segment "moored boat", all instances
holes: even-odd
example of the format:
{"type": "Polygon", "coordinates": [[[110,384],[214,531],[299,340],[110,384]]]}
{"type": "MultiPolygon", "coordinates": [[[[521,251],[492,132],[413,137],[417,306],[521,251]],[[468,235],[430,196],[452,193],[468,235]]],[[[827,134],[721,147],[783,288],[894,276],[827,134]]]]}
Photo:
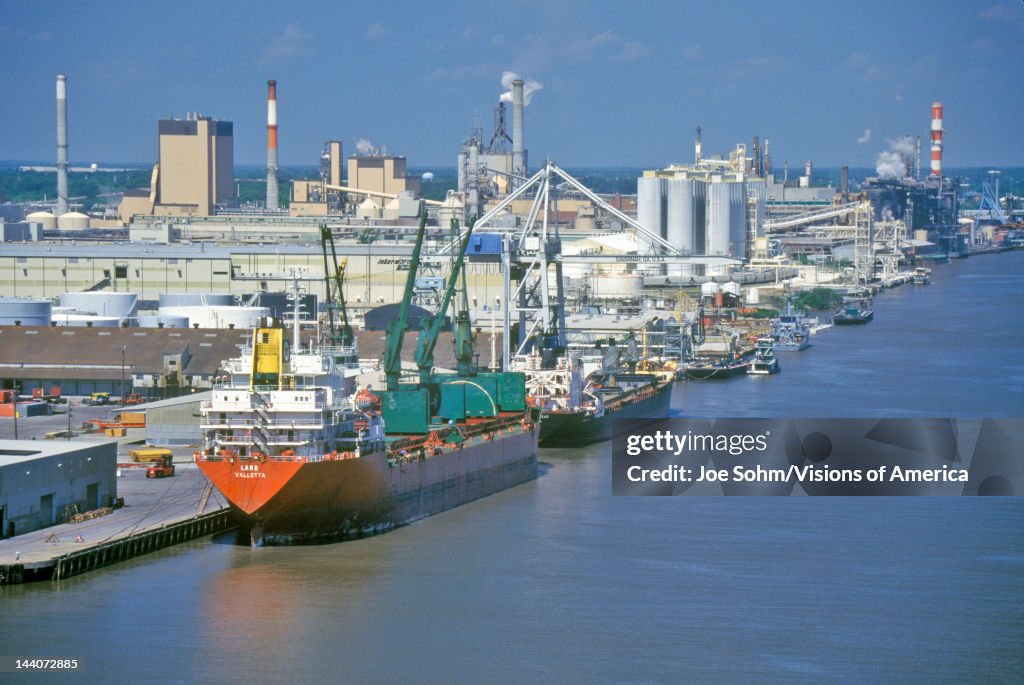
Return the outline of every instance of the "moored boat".
{"type": "Polygon", "coordinates": [[[756,340],[754,351],[754,355],[748,366],[747,373],[753,375],[770,375],[780,372],[780,366],[776,358],[774,351],[774,340],[770,337],[761,337],[756,340]]]}
{"type": "Polygon", "coordinates": [[[873,318],[873,310],[853,305],[849,305],[834,314],[833,321],[835,325],[859,325],[869,323],[873,318]]]}

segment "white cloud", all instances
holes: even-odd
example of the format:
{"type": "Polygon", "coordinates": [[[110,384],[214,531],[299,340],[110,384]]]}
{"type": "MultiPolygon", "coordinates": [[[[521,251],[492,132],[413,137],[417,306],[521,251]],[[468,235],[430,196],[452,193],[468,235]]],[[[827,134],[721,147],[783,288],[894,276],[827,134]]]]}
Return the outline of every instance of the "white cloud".
{"type": "Polygon", "coordinates": [[[872,130],[871,128],[867,128],[862,135],[856,141],[857,144],[865,144],[871,140],[872,130]]]}
{"type": "Polygon", "coordinates": [[[302,31],[297,23],[290,23],[285,28],[282,33],[272,40],[263,51],[264,61],[272,62],[312,53],[312,36],[302,31]]]}
{"type": "Polygon", "coordinates": [[[604,31],[589,37],[575,40],[568,49],[569,53],[579,59],[610,59],[618,61],[633,61],[649,54],[651,50],[649,46],[640,42],[627,40],[612,31],[604,31]]]}
{"type": "Polygon", "coordinates": [[[387,29],[380,23],[373,23],[367,30],[365,35],[367,39],[374,40],[383,36],[387,33],[387,29]]]}

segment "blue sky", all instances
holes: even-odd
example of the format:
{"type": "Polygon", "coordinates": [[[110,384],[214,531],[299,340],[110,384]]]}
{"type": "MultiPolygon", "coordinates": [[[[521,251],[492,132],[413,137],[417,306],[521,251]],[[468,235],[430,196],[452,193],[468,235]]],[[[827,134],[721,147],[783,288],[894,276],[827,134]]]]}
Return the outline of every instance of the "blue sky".
{"type": "Polygon", "coordinates": [[[946,166],[1023,165],[1024,2],[1019,0],[967,2],[901,0],[724,2],[411,2],[41,2],[0,0],[0,79],[6,92],[0,103],[0,159],[55,160],[54,74],[68,74],[71,163],[156,161],[156,120],[193,110],[235,122],[235,163],[260,165],[265,159],[265,80],[278,80],[281,164],[314,165],[323,140],[341,138],[347,155],[361,137],[408,157],[411,166],[452,165],[475,112],[489,137],[502,71],[511,70],[543,84],[526,111],[526,142],[534,165],[549,156],[565,166],[650,166],[691,159],[694,126],[703,125],[705,152],[723,152],[755,135],[771,138],[774,163],[871,166],[890,140],[905,134],[922,136],[926,166],[930,104],[944,102],[946,166]]]}

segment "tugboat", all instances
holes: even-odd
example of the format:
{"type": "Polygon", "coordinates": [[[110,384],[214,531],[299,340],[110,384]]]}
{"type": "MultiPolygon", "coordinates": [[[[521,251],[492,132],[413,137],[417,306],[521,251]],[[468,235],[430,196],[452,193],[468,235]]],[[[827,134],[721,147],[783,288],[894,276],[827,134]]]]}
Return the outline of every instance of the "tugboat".
{"type": "Polygon", "coordinates": [[[873,311],[862,306],[852,305],[848,305],[833,315],[833,321],[835,325],[861,325],[870,322],[873,318],[873,311]]]}
{"type": "Polygon", "coordinates": [[[752,358],[747,369],[747,374],[754,375],[769,375],[777,373],[781,370],[774,352],[774,340],[770,337],[761,337],[756,340],[753,360],[752,358]]]}
{"type": "Polygon", "coordinates": [[[931,271],[925,267],[916,267],[912,279],[913,285],[926,285],[930,283],[930,275],[931,271]]]}
{"type": "Polygon", "coordinates": [[[771,337],[774,341],[775,350],[800,351],[808,348],[810,344],[809,340],[811,331],[802,312],[797,311],[792,307],[792,298],[787,298],[786,308],[772,321],[771,330],[771,337]]]}

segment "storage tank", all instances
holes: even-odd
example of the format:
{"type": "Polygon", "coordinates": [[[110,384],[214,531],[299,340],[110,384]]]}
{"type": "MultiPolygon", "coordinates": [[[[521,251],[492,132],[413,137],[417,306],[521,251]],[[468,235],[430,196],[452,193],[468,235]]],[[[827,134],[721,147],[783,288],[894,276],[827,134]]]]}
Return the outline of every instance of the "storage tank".
{"type": "Polygon", "coordinates": [[[49,212],[41,211],[37,212],[33,212],[25,217],[26,222],[42,224],[43,230],[51,230],[57,228],[57,217],[49,212]]]}
{"type": "Polygon", "coordinates": [[[14,298],[0,297],[0,325],[16,325],[15,322],[19,322],[23,326],[49,326],[51,322],[52,310],[52,303],[47,300],[38,300],[26,298],[14,298]]]}
{"type": "Polygon", "coordinates": [[[728,255],[739,258],[744,257],[745,250],[746,202],[744,182],[712,182],[708,188],[707,243],[707,255],[728,255]]]}
{"type": "Polygon", "coordinates": [[[179,317],[188,319],[188,327],[211,328],[226,328],[247,329],[256,327],[259,323],[260,319],[269,317],[271,313],[269,308],[265,307],[203,306],[183,306],[179,307],[161,307],[159,317],[179,317]]]}
{"type": "Polygon", "coordinates": [[[701,297],[704,298],[713,297],[719,293],[721,288],[720,288],[719,284],[713,281],[709,281],[701,284],[701,297]]]}
{"type": "Polygon", "coordinates": [[[189,328],[189,318],[184,316],[157,315],[143,315],[138,317],[138,325],[142,328],[189,328]]]}
{"type": "Polygon", "coordinates": [[[66,292],[59,296],[60,307],[72,309],[81,314],[89,314],[107,317],[117,317],[120,321],[136,315],[138,303],[138,296],[134,293],[101,292],[66,292]]]}
{"type": "Polygon", "coordinates": [[[203,306],[207,305],[218,306],[231,306],[235,304],[235,296],[229,293],[215,293],[190,292],[186,293],[160,293],[158,296],[158,308],[161,309],[166,306],[203,306]]]}
{"type": "Polygon", "coordinates": [[[68,212],[57,218],[57,228],[64,230],[85,230],[89,228],[90,219],[87,215],[77,212],[68,212]]]}
{"type": "Polygon", "coordinates": [[[643,276],[636,274],[614,274],[606,273],[597,278],[591,279],[592,294],[597,297],[635,296],[643,290],[643,276]]]}
{"type": "Polygon", "coordinates": [[[756,305],[760,304],[759,289],[754,287],[748,289],[747,293],[746,302],[749,305],[756,305]]]}
{"type": "MultiPolygon", "coordinates": [[[[663,237],[665,236],[665,213],[664,209],[665,195],[665,179],[647,176],[638,178],[637,189],[637,220],[639,224],[654,234],[663,237]]],[[[640,251],[646,253],[651,245],[651,241],[639,235],[640,251]]]]}
{"type": "MultiPolygon", "coordinates": [[[[673,246],[678,247],[691,254],[705,254],[706,183],[702,180],[690,179],[669,179],[667,183],[667,203],[666,238],[673,246]]],[[[692,267],[686,266],[683,273],[691,273],[692,267]]]]}
{"type": "Polygon", "coordinates": [[[117,317],[93,315],[89,314],[72,313],[68,311],[63,311],[53,315],[52,321],[54,325],[61,327],[119,327],[121,323],[121,319],[117,317]]]}
{"type": "Polygon", "coordinates": [[[370,197],[368,197],[359,204],[356,211],[357,217],[361,219],[380,219],[382,215],[381,207],[370,197]]]}
{"type": "Polygon", "coordinates": [[[449,191],[444,201],[437,211],[437,216],[438,226],[443,227],[449,227],[452,219],[457,219],[461,224],[464,220],[465,214],[465,205],[461,194],[449,191]]]}
{"type": "Polygon", "coordinates": [[[731,295],[739,299],[740,293],[740,286],[738,282],[730,281],[722,285],[721,289],[723,293],[731,295]]]}

